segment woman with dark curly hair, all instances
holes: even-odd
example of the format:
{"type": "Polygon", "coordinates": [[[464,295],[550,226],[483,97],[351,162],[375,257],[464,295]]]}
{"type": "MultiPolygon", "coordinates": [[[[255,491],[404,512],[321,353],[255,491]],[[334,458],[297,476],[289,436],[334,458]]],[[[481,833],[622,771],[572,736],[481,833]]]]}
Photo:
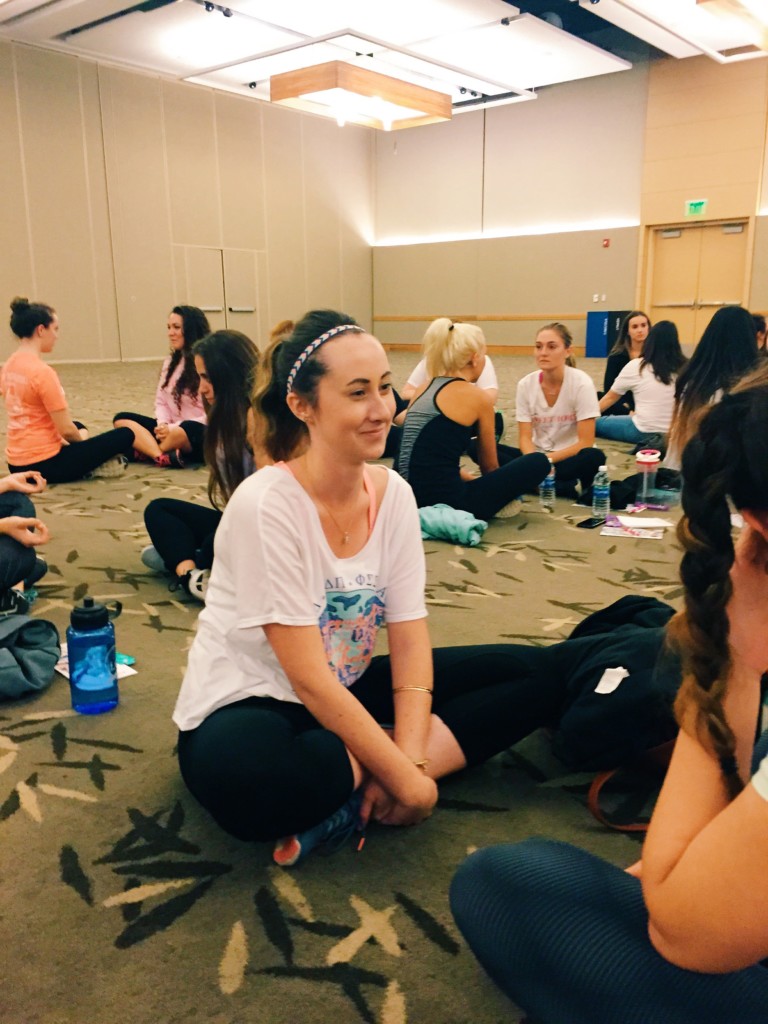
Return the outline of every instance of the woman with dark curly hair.
{"type": "Polygon", "coordinates": [[[210,326],[204,313],[197,307],[185,305],[173,306],[167,325],[170,353],[163,362],[155,398],[155,416],[151,417],[132,412],[119,412],[113,419],[114,427],[129,427],[134,433],[134,458],[138,461],[152,461],[160,467],[182,468],[186,461],[202,462],[206,416],[203,400],[199,390],[200,383],[192,352],[195,342],[209,334],[210,326]]]}
{"type": "Polygon", "coordinates": [[[677,532],[684,549],[681,571],[686,607],[670,624],[670,638],[682,655],[683,680],[675,706],[681,729],[639,862],[625,871],[567,844],[538,839],[481,850],[462,864],[451,886],[452,909],[461,930],[485,969],[512,999],[542,1024],[703,1024],[765,1024],[768,1004],[768,885],[768,743],[754,743],[761,707],[761,678],[768,664],[768,368],[764,366],[739,384],[706,414],[682,455],[684,516],[677,532]],[[732,536],[731,505],[740,510],[745,524],[735,545],[732,536]]]}

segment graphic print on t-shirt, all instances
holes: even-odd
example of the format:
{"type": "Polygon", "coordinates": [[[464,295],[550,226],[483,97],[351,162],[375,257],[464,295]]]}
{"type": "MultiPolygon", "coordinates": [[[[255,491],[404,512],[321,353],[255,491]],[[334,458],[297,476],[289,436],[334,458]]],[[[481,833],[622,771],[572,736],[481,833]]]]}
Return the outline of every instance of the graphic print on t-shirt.
{"type": "Polygon", "coordinates": [[[319,617],[319,625],[329,665],[344,686],[349,687],[360,677],[370,663],[377,633],[384,617],[385,604],[384,599],[385,589],[378,586],[378,574],[360,574],[348,580],[340,577],[325,580],[326,604],[319,617]]]}

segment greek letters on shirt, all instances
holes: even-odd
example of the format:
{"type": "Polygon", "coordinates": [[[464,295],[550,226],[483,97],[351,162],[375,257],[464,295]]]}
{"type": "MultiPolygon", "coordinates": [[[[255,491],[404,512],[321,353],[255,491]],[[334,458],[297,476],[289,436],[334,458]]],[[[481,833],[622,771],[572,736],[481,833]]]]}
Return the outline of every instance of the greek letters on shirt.
{"type": "Polygon", "coordinates": [[[330,667],[344,686],[349,687],[360,677],[370,663],[377,633],[384,617],[386,588],[380,587],[378,573],[359,573],[347,579],[340,576],[325,580],[326,604],[320,612],[318,620],[326,654],[330,667]]]}

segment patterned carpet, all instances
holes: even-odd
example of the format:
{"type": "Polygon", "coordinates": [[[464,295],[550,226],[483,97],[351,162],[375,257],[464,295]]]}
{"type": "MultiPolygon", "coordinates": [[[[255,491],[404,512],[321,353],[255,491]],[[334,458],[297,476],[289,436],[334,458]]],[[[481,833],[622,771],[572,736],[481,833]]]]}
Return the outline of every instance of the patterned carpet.
{"type": "MultiPolygon", "coordinates": [[[[414,830],[371,829],[363,852],[347,847],[332,858],[314,857],[292,874],[270,867],[269,849],[242,844],[223,835],[189,797],[178,776],[170,716],[200,606],[167,591],[167,579],[145,572],[138,555],[146,540],[141,512],[151,498],[162,494],[204,502],[205,472],[133,465],[123,477],[51,488],[36,504],[54,536],[46,552],[50,566],[33,613],[53,620],[63,633],[71,606],[86,594],[125,606],[116,624],[119,651],[135,656],[138,673],[121,683],[121,704],[113,713],[92,718],[73,714],[63,677],[37,700],[0,705],[0,925],[6,980],[0,1000],[2,1024],[173,1024],[193,1021],[208,1024],[357,1024],[494,1024],[521,1018],[479,970],[454,928],[445,896],[452,873],[469,849],[537,834],[566,839],[624,866],[636,857],[637,841],[601,830],[583,808],[587,776],[570,776],[553,758],[541,733],[489,764],[442,783],[439,808],[428,822],[414,830]]],[[[431,635],[436,645],[503,640],[544,645],[565,637],[586,614],[627,594],[647,594],[675,603],[678,596],[675,541],[610,538],[574,527],[585,511],[561,500],[549,516],[530,498],[518,518],[492,524],[478,549],[426,541],[431,635]]],[[[149,412],[159,364],[59,367],[73,413],[95,429],[105,429],[117,407],[149,412]]],[[[507,424],[512,422],[514,382],[531,368],[528,359],[497,357],[507,424]]],[[[631,458],[609,444],[611,473],[617,478],[631,471],[631,458]]],[[[396,380],[403,381],[414,356],[397,352],[392,358],[396,380]]],[[[598,379],[603,366],[581,364],[598,379]]]]}

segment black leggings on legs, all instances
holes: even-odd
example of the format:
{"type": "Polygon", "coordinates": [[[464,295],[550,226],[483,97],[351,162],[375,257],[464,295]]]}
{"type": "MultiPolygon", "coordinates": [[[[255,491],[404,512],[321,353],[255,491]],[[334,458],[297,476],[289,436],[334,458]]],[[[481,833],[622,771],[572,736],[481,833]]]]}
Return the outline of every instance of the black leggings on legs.
{"type": "MultiPolygon", "coordinates": [[[[190,447],[190,452],[185,453],[185,461],[203,463],[204,459],[205,424],[197,421],[184,420],[177,424],[186,434],[190,447]]],[[[113,423],[120,421],[132,421],[143,427],[153,435],[158,423],[157,419],[137,413],[124,411],[117,414],[113,417],[113,423]]]]}
{"type": "MultiPolygon", "coordinates": [[[[559,483],[567,485],[578,480],[583,491],[590,487],[600,466],[605,464],[605,453],[598,448],[591,447],[582,449],[575,455],[556,463],[555,468],[556,485],[559,483]]],[[[499,464],[505,464],[520,457],[520,449],[505,445],[498,445],[499,464]]]]}
{"type": "MultiPolygon", "coordinates": [[[[22,544],[11,536],[0,534],[0,593],[29,577],[36,562],[36,549],[22,544]]],[[[12,516],[20,516],[26,518],[36,518],[34,505],[27,495],[14,491],[8,491],[0,494],[0,520],[12,516]]]]}
{"type": "Polygon", "coordinates": [[[210,569],[213,561],[213,538],[222,516],[221,512],[215,509],[176,499],[159,498],[151,501],[144,511],[145,524],[153,545],[163,559],[168,570],[173,572],[182,561],[194,560],[199,569],[210,569]]]}
{"type": "MultiPolygon", "coordinates": [[[[269,698],[250,697],[216,710],[196,728],[179,734],[178,755],[181,772],[187,787],[224,830],[243,840],[273,840],[302,831],[327,818],[348,800],[353,788],[353,775],[346,749],[340,738],[320,725],[303,705],[269,698]]],[[[433,654],[435,684],[433,710],[454,735],[469,765],[477,764],[502,751],[538,727],[556,720],[564,699],[563,674],[549,669],[555,665],[549,649],[518,645],[504,644],[436,649],[433,654]]],[[[350,690],[382,726],[394,722],[389,657],[377,657],[350,690]]]]}
{"type": "Polygon", "coordinates": [[[10,472],[39,471],[50,485],[81,480],[89,473],[113,457],[121,454],[129,456],[133,449],[133,433],[128,427],[114,429],[85,440],[64,445],[56,456],[36,463],[22,466],[9,465],[10,472]]]}
{"type": "Polygon", "coordinates": [[[705,974],[684,970],[669,963],[654,950],[648,938],[648,920],[638,879],[583,850],[550,840],[532,839],[524,842],[490,847],[473,854],[458,869],[450,889],[451,908],[459,928],[487,973],[513,1001],[542,1024],[764,1024],[768,1016],[768,970],[760,965],[728,974],[705,974]]]}

